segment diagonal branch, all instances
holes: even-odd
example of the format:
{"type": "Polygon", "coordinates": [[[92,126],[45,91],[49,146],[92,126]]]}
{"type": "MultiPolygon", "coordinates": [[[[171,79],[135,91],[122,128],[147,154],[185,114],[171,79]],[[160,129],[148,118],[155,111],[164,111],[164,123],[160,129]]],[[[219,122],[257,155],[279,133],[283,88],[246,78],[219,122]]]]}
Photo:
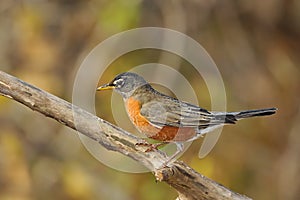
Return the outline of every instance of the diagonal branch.
{"type": "Polygon", "coordinates": [[[62,124],[75,130],[98,142],[107,149],[121,153],[135,160],[149,169],[155,174],[157,180],[165,182],[177,190],[179,195],[178,199],[184,200],[201,199],[235,199],[244,200],[249,199],[248,197],[238,194],[211,180],[198,173],[183,163],[178,161],[174,162],[171,166],[158,169],[167,159],[166,155],[159,151],[147,152],[141,147],[136,147],[135,143],[146,143],[143,140],[102,119],[97,117],[86,111],[74,105],[46,92],[10,75],[0,71],[0,94],[21,103],[35,111],[39,112],[46,116],[54,119],[62,124]]]}

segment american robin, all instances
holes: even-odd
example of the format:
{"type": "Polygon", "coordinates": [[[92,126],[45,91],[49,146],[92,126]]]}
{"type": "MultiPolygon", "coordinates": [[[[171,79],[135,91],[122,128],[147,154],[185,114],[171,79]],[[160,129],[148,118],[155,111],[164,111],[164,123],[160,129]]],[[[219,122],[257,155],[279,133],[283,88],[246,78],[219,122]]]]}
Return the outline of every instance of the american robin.
{"type": "Polygon", "coordinates": [[[171,156],[168,162],[174,159],[183,149],[183,142],[192,141],[198,138],[204,134],[213,130],[225,124],[233,124],[240,119],[258,116],[272,115],[276,112],[277,108],[271,108],[255,110],[250,110],[235,112],[210,112],[200,107],[179,100],[161,93],[152,88],[150,84],[142,77],[134,73],[126,72],[118,75],[110,82],[97,88],[98,91],[101,90],[113,89],[123,97],[123,98],[128,115],[131,121],[138,130],[149,138],[159,141],[161,143],[152,144],[149,151],[161,145],[169,143],[175,143],[177,147],[177,151],[171,156]]]}

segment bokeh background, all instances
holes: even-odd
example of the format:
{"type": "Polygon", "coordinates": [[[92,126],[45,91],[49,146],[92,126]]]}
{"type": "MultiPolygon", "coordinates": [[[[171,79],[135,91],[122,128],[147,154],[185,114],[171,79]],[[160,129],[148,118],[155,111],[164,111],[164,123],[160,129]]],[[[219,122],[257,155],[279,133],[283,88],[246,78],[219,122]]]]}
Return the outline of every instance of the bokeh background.
{"type": "MultiPolygon", "coordinates": [[[[112,35],[132,28],[148,26],[166,27],[185,33],[200,43],[214,59],[222,75],[226,89],[228,110],[233,110],[268,107],[279,107],[278,113],[271,117],[245,120],[234,126],[225,127],[219,141],[211,153],[203,159],[199,159],[197,155],[202,139],[193,143],[190,149],[181,158],[197,171],[237,192],[245,194],[255,199],[300,199],[300,66],[300,0],[286,0],[247,1],[239,0],[165,0],[101,0],[97,1],[89,0],[0,0],[0,69],[71,102],[73,81],[77,70],[84,58],[97,44],[112,35]]],[[[84,148],[75,132],[13,101],[0,96],[0,199],[137,199],[153,200],[166,199],[175,199],[177,193],[165,183],[156,183],[151,173],[131,174],[114,170],[100,163],[84,148]]],[[[139,64],[150,62],[159,62],[176,68],[188,79],[197,93],[199,104],[209,109],[211,101],[205,87],[185,61],[169,53],[152,50],[132,52],[116,60],[105,72],[99,83],[107,82],[118,73],[128,70],[139,64]]],[[[111,92],[96,95],[98,115],[109,121],[114,122],[110,107],[111,92]]],[[[129,124],[124,129],[134,132],[133,127],[129,124]]]]}

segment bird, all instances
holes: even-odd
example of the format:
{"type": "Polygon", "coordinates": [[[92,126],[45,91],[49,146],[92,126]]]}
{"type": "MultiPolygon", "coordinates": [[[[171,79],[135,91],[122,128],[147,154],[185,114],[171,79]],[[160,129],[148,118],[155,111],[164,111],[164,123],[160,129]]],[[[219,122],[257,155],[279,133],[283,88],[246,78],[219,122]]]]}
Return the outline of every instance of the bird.
{"type": "Polygon", "coordinates": [[[163,145],[170,143],[176,144],[176,152],[164,163],[166,165],[172,162],[184,149],[184,143],[195,140],[207,133],[221,126],[229,124],[234,124],[241,119],[259,116],[265,116],[275,114],[278,108],[272,108],[249,110],[234,112],[223,112],[209,111],[203,108],[164,94],[156,90],[141,76],[135,73],[129,72],[125,72],[116,76],[112,81],[97,88],[97,91],[110,90],[114,90],[122,96],[126,110],[131,122],[132,122],[136,129],[147,137],[158,141],[158,143],[151,144],[147,143],[139,143],[135,145],[148,145],[149,147],[146,152],[154,150],[163,145]]]}

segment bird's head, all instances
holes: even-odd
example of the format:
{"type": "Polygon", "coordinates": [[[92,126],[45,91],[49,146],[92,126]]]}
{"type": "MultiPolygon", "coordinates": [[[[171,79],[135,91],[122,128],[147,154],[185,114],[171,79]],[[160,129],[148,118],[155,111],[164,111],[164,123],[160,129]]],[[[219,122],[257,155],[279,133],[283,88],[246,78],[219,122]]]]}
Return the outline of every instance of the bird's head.
{"type": "Polygon", "coordinates": [[[135,90],[144,85],[148,85],[148,83],[144,80],[145,79],[137,74],[129,72],[125,72],[118,75],[110,82],[97,88],[97,91],[108,90],[113,89],[120,94],[121,94],[124,99],[126,99],[130,97],[133,93],[135,90]]]}

